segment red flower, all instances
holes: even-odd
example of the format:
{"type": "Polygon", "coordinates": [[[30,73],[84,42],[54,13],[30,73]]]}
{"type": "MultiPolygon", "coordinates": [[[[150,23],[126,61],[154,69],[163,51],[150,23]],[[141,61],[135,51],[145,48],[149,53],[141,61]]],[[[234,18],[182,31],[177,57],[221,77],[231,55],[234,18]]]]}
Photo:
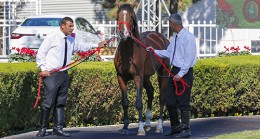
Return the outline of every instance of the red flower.
{"type": "Polygon", "coordinates": [[[232,5],[231,5],[224,0],[218,0],[218,7],[225,11],[229,14],[230,14],[230,15],[234,13],[232,7],[232,5]]]}
{"type": "Polygon", "coordinates": [[[16,51],[19,53],[20,52],[20,48],[16,48],[16,51]]]}

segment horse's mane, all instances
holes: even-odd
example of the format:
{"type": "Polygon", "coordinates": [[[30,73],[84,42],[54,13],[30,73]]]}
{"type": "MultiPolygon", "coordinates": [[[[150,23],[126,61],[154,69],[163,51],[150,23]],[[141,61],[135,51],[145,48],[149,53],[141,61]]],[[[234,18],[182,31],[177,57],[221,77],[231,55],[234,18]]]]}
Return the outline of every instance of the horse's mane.
{"type": "Polygon", "coordinates": [[[139,37],[138,25],[137,21],[137,17],[135,13],[130,4],[122,4],[119,8],[117,12],[117,14],[116,18],[118,22],[119,14],[122,10],[126,10],[131,13],[131,17],[133,22],[133,28],[132,32],[135,34],[133,35],[139,37]]]}

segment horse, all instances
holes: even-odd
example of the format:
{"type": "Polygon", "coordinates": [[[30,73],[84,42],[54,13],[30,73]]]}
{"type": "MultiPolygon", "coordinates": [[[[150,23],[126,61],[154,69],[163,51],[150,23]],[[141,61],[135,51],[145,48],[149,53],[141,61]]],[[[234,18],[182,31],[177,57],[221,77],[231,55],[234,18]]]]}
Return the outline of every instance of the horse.
{"type": "MultiPolygon", "coordinates": [[[[151,128],[150,120],[152,117],[152,102],[154,98],[154,88],[150,80],[150,77],[157,72],[158,74],[159,89],[160,93],[159,99],[160,103],[160,114],[158,122],[158,126],[156,128],[156,133],[163,133],[163,127],[162,129],[163,119],[163,108],[165,104],[165,100],[164,95],[167,89],[168,78],[169,74],[167,72],[154,56],[150,54],[151,52],[146,51],[146,49],[134,40],[133,37],[139,40],[147,46],[151,46],[155,49],[167,49],[169,42],[167,38],[161,34],[154,31],[150,31],[144,32],[140,34],[138,29],[137,18],[135,13],[133,9],[136,5],[136,3],[130,4],[122,4],[117,0],[116,4],[118,8],[117,15],[117,23],[118,23],[116,31],[120,39],[115,55],[114,60],[114,65],[116,70],[118,82],[121,90],[123,112],[124,110],[123,119],[124,124],[120,134],[129,134],[128,127],[129,123],[128,110],[129,105],[129,101],[127,97],[127,84],[130,80],[134,80],[134,83],[137,91],[136,104],[136,109],[138,110],[139,122],[139,128],[137,134],[139,136],[145,136],[145,132],[144,127],[148,132],[151,128]],[[143,108],[142,95],[143,87],[145,87],[148,98],[145,125],[143,122],[142,116],[143,108]]],[[[165,66],[169,68],[169,59],[165,58],[160,58],[165,64],[165,66]]]]}

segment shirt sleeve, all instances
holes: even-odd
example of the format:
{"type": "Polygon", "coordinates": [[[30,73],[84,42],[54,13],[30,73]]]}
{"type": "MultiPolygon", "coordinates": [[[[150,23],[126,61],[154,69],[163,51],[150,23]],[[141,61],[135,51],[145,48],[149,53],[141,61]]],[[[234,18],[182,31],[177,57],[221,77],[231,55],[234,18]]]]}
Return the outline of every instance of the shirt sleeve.
{"type": "Polygon", "coordinates": [[[189,68],[193,66],[193,64],[197,57],[196,54],[196,41],[194,36],[187,38],[187,42],[186,40],[187,43],[185,44],[184,55],[184,61],[178,74],[181,78],[182,77],[188,72],[189,68]]]}
{"type": "Polygon", "coordinates": [[[159,57],[166,58],[170,58],[171,48],[172,47],[171,43],[170,43],[167,48],[166,50],[154,50],[154,51],[159,57]]]}
{"type": "Polygon", "coordinates": [[[77,41],[77,38],[74,43],[74,51],[87,51],[92,49],[93,48],[99,47],[98,46],[98,44],[93,43],[89,42],[91,43],[85,43],[77,41]]]}
{"type": "Polygon", "coordinates": [[[51,46],[51,39],[49,38],[52,38],[47,35],[45,39],[43,41],[39,48],[37,53],[36,58],[37,67],[41,69],[41,71],[43,71],[47,70],[46,63],[46,59],[47,53],[51,46]]]}

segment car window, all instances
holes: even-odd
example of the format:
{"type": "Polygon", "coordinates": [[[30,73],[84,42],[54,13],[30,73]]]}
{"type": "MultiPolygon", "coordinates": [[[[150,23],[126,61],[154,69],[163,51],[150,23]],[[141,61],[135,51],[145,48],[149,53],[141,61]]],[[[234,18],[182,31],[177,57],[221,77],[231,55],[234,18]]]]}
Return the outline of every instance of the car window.
{"type": "Polygon", "coordinates": [[[76,21],[76,25],[77,29],[83,31],[87,32],[94,33],[96,32],[92,26],[86,19],[82,18],[78,18],[74,21],[76,21]]]}
{"type": "Polygon", "coordinates": [[[60,26],[60,21],[61,23],[62,18],[29,18],[25,20],[21,25],[22,26],[60,26]]]}

